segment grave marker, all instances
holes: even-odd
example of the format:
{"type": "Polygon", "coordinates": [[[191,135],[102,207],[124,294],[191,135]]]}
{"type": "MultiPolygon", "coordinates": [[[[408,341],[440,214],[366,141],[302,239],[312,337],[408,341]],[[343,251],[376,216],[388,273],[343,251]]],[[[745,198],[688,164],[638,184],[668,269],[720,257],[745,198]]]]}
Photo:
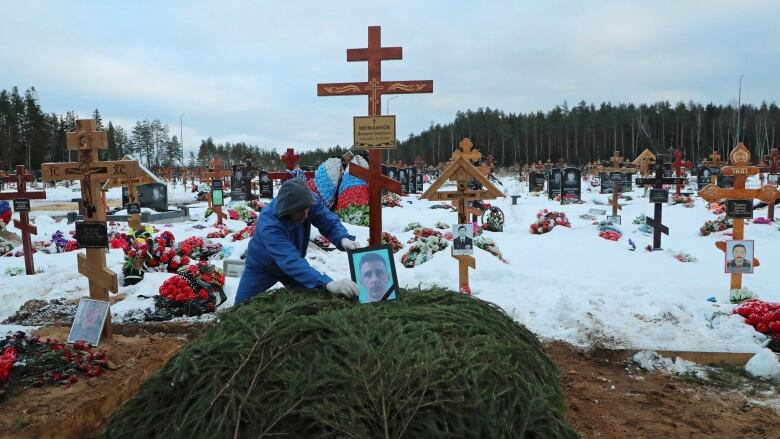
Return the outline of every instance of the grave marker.
{"type": "MultiPolygon", "coordinates": [[[[682,171],[685,169],[694,169],[694,164],[690,161],[683,161],[683,152],[679,149],[675,149],[673,153],[675,160],[672,164],[674,171],[676,177],[683,177],[684,172],[682,171]]],[[[681,183],[676,185],[676,195],[681,195],[681,190],[685,183],[681,183]]]]}
{"type": "Polygon", "coordinates": [[[622,209],[622,207],[619,203],[619,195],[624,185],[625,174],[633,170],[632,169],[623,167],[624,158],[619,155],[619,151],[615,151],[614,156],[610,158],[613,167],[603,168],[601,170],[602,172],[609,173],[612,186],[612,196],[609,203],[612,207],[612,217],[618,216],[618,211],[622,209]]]}
{"type": "Polygon", "coordinates": [[[140,172],[135,176],[131,178],[117,179],[110,179],[105,182],[101,189],[103,193],[107,192],[110,188],[121,187],[126,188],[127,201],[124,203],[130,217],[128,221],[128,226],[134,230],[139,231],[143,228],[140,215],[141,211],[141,204],[139,201],[137,186],[140,185],[159,183],[159,180],[147,169],[130,156],[125,156],[122,160],[135,160],[140,172]],[[132,206],[133,213],[130,211],[132,206]]]}
{"type": "MultiPolygon", "coordinates": [[[[389,94],[400,94],[433,93],[433,81],[428,80],[418,81],[382,81],[381,74],[381,61],[386,60],[395,60],[402,59],[402,47],[381,47],[381,26],[369,26],[368,31],[368,47],[359,49],[347,49],[347,62],[368,61],[368,82],[317,84],[317,96],[368,95],[368,116],[376,116],[381,115],[381,96],[389,94]]],[[[382,175],[381,170],[381,149],[369,149],[369,168],[366,169],[354,164],[350,164],[350,173],[368,183],[369,193],[369,227],[370,231],[369,242],[372,246],[381,245],[382,222],[381,207],[381,193],[383,188],[395,193],[401,192],[400,183],[382,175]]]]}
{"type": "Polygon", "coordinates": [[[14,226],[21,231],[23,244],[25,268],[27,275],[35,274],[33,258],[33,249],[30,236],[37,234],[37,227],[29,223],[30,199],[45,199],[46,195],[45,191],[27,191],[27,182],[31,182],[33,179],[32,175],[27,171],[24,165],[17,165],[15,174],[3,176],[0,180],[7,183],[16,182],[16,192],[6,192],[0,193],[0,200],[13,200],[14,210],[18,212],[20,216],[20,220],[14,220],[14,226]]]}
{"type": "MultiPolygon", "coordinates": [[[[752,199],[758,199],[768,203],[773,202],[780,196],[780,192],[777,188],[767,185],[754,189],[746,189],[745,186],[748,176],[756,175],[759,171],[758,167],[750,166],[751,154],[743,143],[739,143],[729,154],[730,166],[726,166],[721,169],[722,175],[734,176],[734,187],[729,189],[720,188],[716,185],[710,184],[698,193],[705,201],[716,202],[723,199],[732,200],[750,200],[752,210],[752,199]]],[[[736,217],[733,221],[732,240],[744,240],[744,219],[736,217]]],[[[741,289],[742,285],[742,273],[731,273],[730,290],[741,289]]],[[[722,251],[726,252],[726,241],[718,241],[715,246],[722,251]]],[[[753,258],[753,267],[758,267],[760,264],[757,258],[753,258]]],[[[732,209],[736,209],[736,205],[732,205],[732,209]]]]}
{"type": "Polygon", "coordinates": [[[662,187],[666,185],[678,184],[685,179],[674,177],[664,177],[665,168],[663,156],[658,155],[655,166],[655,177],[651,178],[640,178],[636,181],[638,185],[652,185],[653,189],[651,189],[649,199],[651,203],[654,203],[654,217],[646,217],[646,223],[653,227],[653,250],[661,250],[661,234],[669,235],[669,228],[662,223],[662,207],[663,203],[667,203],[669,198],[669,192],[662,187]]]}
{"type": "Polygon", "coordinates": [[[299,154],[295,154],[294,148],[288,148],[285,153],[286,154],[281,155],[281,161],[285,163],[287,171],[283,172],[269,172],[268,177],[272,180],[279,180],[283,182],[294,177],[295,176],[294,171],[298,170],[303,173],[307,179],[313,178],[315,173],[310,171],[301,171],[298,165],[300,158],[299,154]]]}
{"type": "MultiPolygon", "coordinates": [[[[780,154],[777,148],[773,148],[770,154],[764,156],[764,160],[766,161],[768,169],[770,175],[778,176],[778,165],[780,165],[780,154]]],[[[772,221],[774,221],[775,213],[775,204],[777,200],[774,202],[768,203],[768,218],[772,221]]]]}
{"type": "MultiPolygon", "coordinates": [[[[67,149],[78,152],[78,162],[56,163],[42,163],[42,177],[44,181],[63,180],[81,180],[81,189],[84,208],[84,223],[101,225],[105,227],[106,211],[100,191],[100,181],[111,179],[127,179],[136,177],[138,169],[136,161],[121,160],[115,161],[98,161],[98,150],[107,148],[107,137],[105,131],[96,131],[97,122],[93,119],[76,120],[75,131],[66,133],[67,149]]],[[[106,267],[106,248],[86,248],[86,254],[77,254],[78,271],[89,279],[90,299],[109,301],[108,291],[118,292],[117,275],[106,267]]],[[[112,334],[111,319],[109,314],[103,336],[109,338],[112,334]]]]}
{"type": "MultiPolygon", "coordinates": [[[[478,161],[481,155],[477,150],[472,151],[473,145],[467,137],[460,142],[460,151],[453,152],[452,161],[442,173],[419,198],[432,201],[439,200],[450,200],[457,210],[458,219],[457,224],[468,224],[468,214],[473,213],[473,209],[469,207],[469,202],[473,200],[491,200],[505,195],[497,188],[475,167],[471,163],[472,158],[476,156],[478,161]],[[438,191],[448,181],[456,181],[457,191],[438,191]],[[484,189],[474,190],[469,188],[469,183],[473,180],[478,181],[484,189]]],[[[473,256],[452,256],[459,261],[459,283],[460,291],[469,291],[468,268],[476,269],[476,264],[473,256]]]]}
{"type": "MultiPolygon", "coordinates": [[[[225,171],[220,156],[213,156],[209,166],[210,170],[202,174],[202,177],[209,178],[209,186],[214,189],[214,182],[217,181],[222,182],[223,177],[228,177],[232,175],[232,171],[225,171]]],[[[212,199],[212,194],[210,191],[207,196],[208,206],[217,216],[217,224],[222,224],[223,219],[228,218],[222,211],[222,202],[215,206],[212,199]]],[[[221,190],[222,186],[216,190],[221,190]]]]}

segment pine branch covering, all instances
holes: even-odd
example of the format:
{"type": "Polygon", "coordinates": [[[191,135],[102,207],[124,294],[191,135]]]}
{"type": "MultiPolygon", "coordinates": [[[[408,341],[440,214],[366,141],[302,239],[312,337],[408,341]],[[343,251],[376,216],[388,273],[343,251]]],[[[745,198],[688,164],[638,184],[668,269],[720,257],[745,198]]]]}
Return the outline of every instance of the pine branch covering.
{"type": "Polygon", "coordinates": [[[138,394],[110,418],[105,438],[252,438],[270,436],[290,437],[417,438],[511,437],[516,438],[573,438],[578,436],[565,420],[558,371],[533,334],[490,303],[444,290],[405,291],[397,302],[362,305],[328,295],[286,290],[260,296],[226,313],[142,386],[138,394]]]}

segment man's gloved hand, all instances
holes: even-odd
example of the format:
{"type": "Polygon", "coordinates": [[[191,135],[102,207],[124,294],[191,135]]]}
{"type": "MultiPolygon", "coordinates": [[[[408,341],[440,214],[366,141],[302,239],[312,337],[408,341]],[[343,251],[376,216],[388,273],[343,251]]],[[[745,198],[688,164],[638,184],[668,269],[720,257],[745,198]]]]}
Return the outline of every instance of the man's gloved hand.
{"type": "Polygon", "coordinates": [[[348,238],[342,238],[341,243],[342,248],[345,250],[355,250],[361,247],[357,242],[352,240],[348,238]]]}
{"type": "Polygon", "coordinates": [[[355,282],[350,279],[343,279],[339,280],[335,280],[330,282],[326,285],[326,289],[331,293],[343,296],[347,298],[352,298],[356,297],[359,293],[358,287],[355,282]]]}

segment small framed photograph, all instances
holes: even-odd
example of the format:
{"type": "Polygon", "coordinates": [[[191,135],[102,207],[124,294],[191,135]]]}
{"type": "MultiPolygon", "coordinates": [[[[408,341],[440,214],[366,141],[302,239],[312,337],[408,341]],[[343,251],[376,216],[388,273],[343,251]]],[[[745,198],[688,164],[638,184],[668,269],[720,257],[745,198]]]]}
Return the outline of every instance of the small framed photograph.
{"type": "Polygon", "coordinates": [[[359,289],[359,303],[367,303],[397,299],[399,295],[399,287],[391,249],[389,245],[383,245],[362,248],[347,252],[352,280],[356,283],[359,289]]]}
{"type": "Polygon", "coordinates": [[[725,273],[753,273],[754,244],[754,240],[730,240],[726,241],[725,264],[725,273]]]}
{"type": "Polygon", "coordinates": [[[452,234],[453,238],[452,245],[452,255],[457,256],[462,256],[473,255],[473,224],[452,224],[452,234]]]}
{"type": "Polygon", "coordinates": [[[621,216],[619,215],[615,215],[617,216],[607,216],[605,220],[615,225],[621,225],[621,216]]]}
{"type": "Polygon", "coordinates": [[[242,275],[245,268],[245,260],[225,259],[223,262],[223,270],[226,277],[230,277],[241,278],[242,275]]]}
{"type": "Polygon", "coordinates": [[[778,184],[778,175],[776,174],[769,174],[767,178],[767,184],[774,186],[777,186],[778,184]]]}
{"type": "Polygon", "coordinates": [[[109,302],[101,301],[90,299],[81,299],[77,308],[76,312],[67,341],[69,343],[74,343],[79,340],[83,340],[93,346],[97,346],[109,311],[109,302]]]}

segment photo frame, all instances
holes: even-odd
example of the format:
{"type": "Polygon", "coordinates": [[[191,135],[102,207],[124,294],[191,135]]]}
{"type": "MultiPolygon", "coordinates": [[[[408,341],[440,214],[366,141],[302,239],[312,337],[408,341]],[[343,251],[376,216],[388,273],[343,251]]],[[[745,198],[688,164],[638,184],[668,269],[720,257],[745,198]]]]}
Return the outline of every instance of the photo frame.
{"type": "Polygon", "coordinates": [[[351,277],[358,286],[360,303],[368,303],[398,299],[400,291],[392,251],[389,245],[385,245],[365,247],[360,249],[347,251],[351,277]]]}
{"type": "Polygon", "coordinates": [[[473,255],[473,224],[453,224],[451,232],[453,239],[452,241],[451,252],[453,256],[468,256],[473,255]]]}
{"type": "Polygon", "coordinates": [[[615,225],[621,225],[621,216],[619,215],[613,216],[609,215],[607,216],[606,217],[606,221],[610,222],[615,225]]]}
{"type": "Polygon", "coordinates": [[[730,274],[735,273],[752,274],[754,270],[753,263],[755,247],[755,240],[727,240],[726,243],[726,250],[724,253],[724,272],[730,274]]]}
{"type": "Polygon", "coordinates": [[[98,346],[109,310],[109,302],[90,299],[80,299],[67,341],[69,343],[74,343],[79,340],[83,340],[93,346],[98,346]]]}
{"type": "Polygon", "coordinates": [[[223,262],[223,270],[225,277],[241,278],[242,275],[245,268],[245,260],[225,259],[223,262]]]}

